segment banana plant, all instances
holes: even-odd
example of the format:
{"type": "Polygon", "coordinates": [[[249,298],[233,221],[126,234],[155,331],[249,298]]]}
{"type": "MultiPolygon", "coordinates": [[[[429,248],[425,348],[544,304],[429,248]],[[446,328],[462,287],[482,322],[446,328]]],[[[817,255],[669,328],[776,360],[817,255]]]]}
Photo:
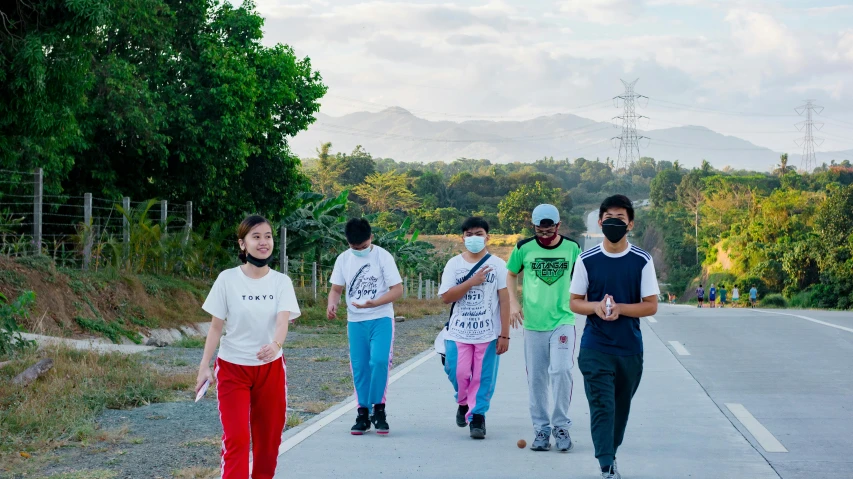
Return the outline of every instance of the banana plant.
{"type": "Polygon", "coordinates": [[[301,193],[297,197],[301,206],[283,220],[283,224],[287,229],[288,233],[287,244],[287,253],[289,257],[296,257],[308,253],[312,254],[316,262],[320,263],[324,252],[333,252],[340,251],[346,247],[346,241],[343,227],[346,220],[346,213],[349,191],[345,190],[336,197],[327,198],[322,194],[310,192],[301,193]]]}

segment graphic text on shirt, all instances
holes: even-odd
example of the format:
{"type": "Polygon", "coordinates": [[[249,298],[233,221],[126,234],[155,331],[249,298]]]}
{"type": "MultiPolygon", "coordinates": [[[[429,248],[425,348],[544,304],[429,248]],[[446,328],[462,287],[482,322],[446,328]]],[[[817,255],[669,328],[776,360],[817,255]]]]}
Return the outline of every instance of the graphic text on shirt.
{"type": "Polygon", "coordinates": [[[378,285],[379,277],[370,275],[371,264],[364,264],[357,272],[350,283],[347,294],[349,299],[353,300],[368,299],[376,299],[376,295],[378,291],[378,285]]]}
{"type": "Polygon", "coordinates": [[[531,266],[532,269],[538,278],[548,285],[552,285],[564,276],[569,267],[568,261],[564,258],[537,258],[532,261],[531,266]]]}

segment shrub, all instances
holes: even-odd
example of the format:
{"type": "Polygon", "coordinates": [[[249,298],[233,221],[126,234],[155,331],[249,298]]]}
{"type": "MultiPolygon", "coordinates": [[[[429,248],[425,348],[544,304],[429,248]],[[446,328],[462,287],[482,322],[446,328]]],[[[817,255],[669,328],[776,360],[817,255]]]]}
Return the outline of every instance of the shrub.
{"type": "Polygon", "coordinates": [[[10,303],[4,295],[0,292],[0,356],[7,356],[13,353],[21,351],[33,346],[35,342],[24,339],[20,334],[23,330],[18,323],[18,319],[27,319],[29,308],[35,301],[35,292],[29,291],[20,295],[15,301],[10,303]]]}
{"type": "MultiPolygon", "coordinates": [[[[761,278],[757,276],[747,274],[739,277],[735,284],[738,286],[741,297],[748,298],[750,289],[754,284],[758,291],[759,300],[768,293],[767,286],[761,278]]],[[[732,286],[727,285],[730,291],[732,286]]]]}
{"type": "Polygon", "coordinates": [[[762,307],[783,308],[787,308],[788,304],[787,300],[780,294],[770,294],[763,298],[760,302],[762,307]]]}
{"type": "Polygon", "coordinates": [[[790,307],[801,308],[810,308],[815,306],[814,302],[815,300],[814,295],[814,291],[810,289],[799,292],[795,294],[790,298],[789,305],[790,307]]]}

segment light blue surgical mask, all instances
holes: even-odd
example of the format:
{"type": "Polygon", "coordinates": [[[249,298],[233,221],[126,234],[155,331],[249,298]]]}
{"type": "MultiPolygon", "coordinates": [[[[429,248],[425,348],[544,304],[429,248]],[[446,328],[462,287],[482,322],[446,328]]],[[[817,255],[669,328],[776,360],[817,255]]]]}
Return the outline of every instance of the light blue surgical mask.
{"type": "Polygon", "coordinates": [[[476,254],[482,251],[485,247],[485,238],[481,236],[470,236],[464,238],[464,243],[466,247],[471,253],[476,254]]]}
{"type": "Polygon", "coordinates": [[[372,246],[372,245],[364,249],[360,250],[358,250],[350,249],[350,250],[354,256],[358,257],[363,258],[368,256],[371,250],[372,246]]]}

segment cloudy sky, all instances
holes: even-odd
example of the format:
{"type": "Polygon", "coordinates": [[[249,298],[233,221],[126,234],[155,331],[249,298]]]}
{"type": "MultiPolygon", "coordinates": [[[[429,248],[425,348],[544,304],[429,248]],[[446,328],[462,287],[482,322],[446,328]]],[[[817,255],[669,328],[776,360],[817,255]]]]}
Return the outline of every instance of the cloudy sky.
{"type": "Polygon", "coordinates": [[[648,130],[689,124],[705,126],[725,134],[737,135],[763,146],[798,155],[795,108],[810,98],[823,107],[822,151],[853,149],[853,0],[474,0],[456,1],[257,0],[257,8],[266,19],[266,44],[287,43],[300,55],[309,57],[330,88],[320,111],[335,116],[355,111],[378,111],[387,106],[400,106],[423,118],[461,121],[467,119],[525,119],[544,114],[569,113],[604,121],[620,113],[611,99],[624,91],[620,79],[639,80],[635,90],[651,99],[638,113],[648,116],[648,130]]]}

